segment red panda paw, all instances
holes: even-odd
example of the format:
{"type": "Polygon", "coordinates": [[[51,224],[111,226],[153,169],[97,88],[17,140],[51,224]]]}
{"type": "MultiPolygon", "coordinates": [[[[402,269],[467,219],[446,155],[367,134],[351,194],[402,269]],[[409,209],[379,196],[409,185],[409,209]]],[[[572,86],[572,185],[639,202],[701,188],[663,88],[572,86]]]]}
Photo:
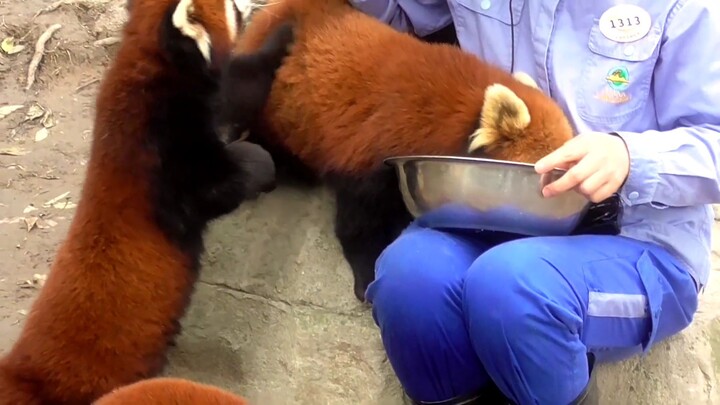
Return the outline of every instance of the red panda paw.
{"type": "Polygon", "coordinates": [[[241,183],[246,198],[253,198],[262,193],[267,193],[273,190],[276,186],[276,171],[274,162],[269,152],[260,146],[256,144],[244,141],[234,141],[226,146],[226,151],[239,170],[237,181],[241,183]]]}

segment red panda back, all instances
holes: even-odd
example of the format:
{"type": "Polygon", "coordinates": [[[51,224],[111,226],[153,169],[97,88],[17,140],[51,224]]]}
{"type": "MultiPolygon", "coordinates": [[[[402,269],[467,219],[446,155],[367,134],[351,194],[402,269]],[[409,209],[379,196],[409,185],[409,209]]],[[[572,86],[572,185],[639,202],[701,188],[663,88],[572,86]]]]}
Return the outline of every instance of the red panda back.
{"type": "MultiPolygon", "coordinates": [[[[271,141],[290,151],[319,173],[334,172],[349,174],[364,173],[379,166],[387,156],[413,154],[458,155],[466,154],[469,135],[478,127],[485,91],[490,84],[499,83],[509,87],[536,110],[556,109],[542,93],[516,81],[506,72],[450,45],[424,43],[408,34],[401,33],[347,5],[328,0],[319,2],[325,7],[316,7],[318,2],[307,0],[279,0],[259,10],[240,39],[240,51],[253,50],[266,35],[265,31],[282,21],[293,19],[297,21],[296,40],[292,51],[279,71],[266,110],[266,124],[271,141]]],[[[527,140],[536,146],[529,148],[491,148],[495,158],[521,160],[537,159],[542,145],[560,146],[560,139],[539,134],[527,140]]]]}

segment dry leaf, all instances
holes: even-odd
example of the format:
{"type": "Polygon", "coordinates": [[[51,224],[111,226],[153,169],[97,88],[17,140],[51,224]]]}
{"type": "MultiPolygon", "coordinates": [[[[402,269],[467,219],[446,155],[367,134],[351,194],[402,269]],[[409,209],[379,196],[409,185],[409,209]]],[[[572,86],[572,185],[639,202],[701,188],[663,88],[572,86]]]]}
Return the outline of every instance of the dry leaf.
{"type": "Polygon", "coordinates": [[[37,104],[33,104],[33,105],[29,107],[27,112],[26,113],[25,120],[27,121],[31,121],[37,119],[41,117],[45,114],[45,110],[41,105],[37,104]]]}
{"type": "Polygon", "coordinates": [[[22,217],[14,217],[10,218],[6,218],[0,219],[0,224],[14,224],[24,220],[26,218],[22,217]]]}
{"type": "Polygon", "coordinates": [[[57,222],[49,219],[47,220],[39,220],[36,225],[37,228],[42,229],[48,229],[57,225],[57,222]]]}
{"type": "Polygon", "coordinates": [[[49,109],[48,108],[42,118],[41,123],[45,128],[50,128],[54,126],[55,126],[55,122],[53,112],[49,109]]]}
{"type": "Polygon", "coordinates": [[[33,206],[33,205],[28,205],[23,211],[24,215],[25,214],[29,213],[38,209],[33,206]]]}
{"type": "Polygon", "coordinates": [[[6,54],[10,55],[15,54],[23,50],[26,47],[23,45],[19,45],[15,44],[15,37],[7,37],[0,43],[0,47],[6,54]]]}
{"type": "Polygon", "coordinates": [[[44,286],[45,283],[47,279],[47,275],[43,274],[34,274],[33,277],[33,282],[37,285],[41,287],[44,286]]]}
{"type": "Polygon", "coordinates": [[[29,152],[24,150],[21,148],[14,147],[11,147],[7,148],[0,148],[0,155],[19,156],[25,155],[29,153],[29,152]]]}
{"type": "Polygon", "coordinates": [[[24,107],[23,105],[8,105],[0,107],[0,119],[2,119],[14,112],[24,107]]]}
{"type": "Polygon", "coordinates": [[[35,133],[35,142],[39,142],[42,141],[48,137],[49,133],[48,129],[44,127],[40,129],[35,133]]]}
{"type": "Polygon", "coordinates": [[[43,274],[34,274],[31,280],[26,280],[16,283],[21,288],[35,288],[42,287],[45,283],[47,279],[47,275],[43,274]]]}
{"type": "Polygon", "coordinates": [[[52,205],[53,208],[60,209],[70,209],[75,208],[78,206],[76,204],[69,201],[64,201],[66,202],[58,202],[52,205]]]}
{"type": "Polygon", "coordinates": [[[43,204],[44,207],[50,207],[64,199],[65,199],[69,196],[70,192],[68,191],[50,200],[43,204]]]}
{"type": "Polygon", "coordinates": [[[29,218],[24,218],[25,224],[26,222],[27,231],[30,232],[36,225],[39,218],[37,217],[27,217],[29,218]]]}

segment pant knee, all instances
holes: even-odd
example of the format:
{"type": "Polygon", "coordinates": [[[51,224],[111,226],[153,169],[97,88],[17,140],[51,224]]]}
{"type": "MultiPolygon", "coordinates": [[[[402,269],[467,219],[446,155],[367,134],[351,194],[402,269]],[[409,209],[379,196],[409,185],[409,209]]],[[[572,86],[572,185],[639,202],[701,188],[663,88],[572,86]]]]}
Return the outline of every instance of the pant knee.
{"type": "Polygon", "coordinates": [[[487,382],[487,376],[475,354],[468,336],[462,312],[462,281],[468,268],[479,254],[477,245],[452,235],[429,229],[420,228],[406,231],[382,253],[376,264],[376,279],[369,287],[366,295],[373,306],[373,316],[380,329],[382,341],[389,359],[397,376],[410,396],[416,400],[438,401],[473,392],[487,382]]]}
{"type": "Polygon", "coordinates": [[[479,257],[470,267],[466,275],[463,288],[463,304],[469,328],[492,329],[503,328],[508,334],[509,338],[517,337],[521,339],[540,325],[559,321],[570,333],[579,334],[582,324],[582,303],[568,279],[546,257],[547,248],[534,239],[530,238],[504,243],[489,250],[479,257]]]}
{"type": "Polygon", "coordinates": [[[434,319],[436,311],[442,311],[450,305],[460,306],[461,298],[462,280],[467,269],[477,256],[477,252],[470,246],[452,236],[436,230],[421,228],[415,228],[407,231],[385,249],[376,263],[376,279],[368,288],[367,296],[373,307],[374,312],[381,319],[375,319],[382,324],[384,318],[393,318],[393,325],[404,319],[416,325],[422,324],[423,318],[434,319]]]}

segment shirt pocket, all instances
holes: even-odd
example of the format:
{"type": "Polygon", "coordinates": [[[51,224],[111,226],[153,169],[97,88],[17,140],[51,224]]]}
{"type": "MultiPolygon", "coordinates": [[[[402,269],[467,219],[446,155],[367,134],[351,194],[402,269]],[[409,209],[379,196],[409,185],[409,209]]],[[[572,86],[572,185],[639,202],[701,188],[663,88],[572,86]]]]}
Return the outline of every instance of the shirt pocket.
{"type": "Polygon", "coordinates": [[[576,86],[578,114],[588,122],[611,124],[620,124],[626,121],[648,101],[653,74],[658,57],[663,28],[661,23],[656,22],[645,37],[633,42],[627,43],[616,42],[602,35],[597,18],[589,34],[587,58],[582,63],[581,83],[576,86]]]}
{"type": "Polygon", "coordinates": [[[515,34],[516,48],[519,34],[517,31],[524,12],[526,0],[512,0],[512,14],[508,0],[449,0],[448,3],[451,7],[458,39],[462,48],[466,51],[476,55],[480,58],[501,68],[510,71],[513,57],[512,29],[516,30],[515,34]]]}
{"type": "Polygon", "coordinates": [[[517,26],[524,8],[525,0],[512,0],[512,15],[507,0],[456,0],[449,2],[460,6],[454,9],[461,13],[472,12],[475,16],[474,21],[476,25],[475,30],[478,33],[480,24],[488,24],[487,20],[480,17],[485,17],[503,24],[508,27],[512,24],[513,26],[517,26]]]}

